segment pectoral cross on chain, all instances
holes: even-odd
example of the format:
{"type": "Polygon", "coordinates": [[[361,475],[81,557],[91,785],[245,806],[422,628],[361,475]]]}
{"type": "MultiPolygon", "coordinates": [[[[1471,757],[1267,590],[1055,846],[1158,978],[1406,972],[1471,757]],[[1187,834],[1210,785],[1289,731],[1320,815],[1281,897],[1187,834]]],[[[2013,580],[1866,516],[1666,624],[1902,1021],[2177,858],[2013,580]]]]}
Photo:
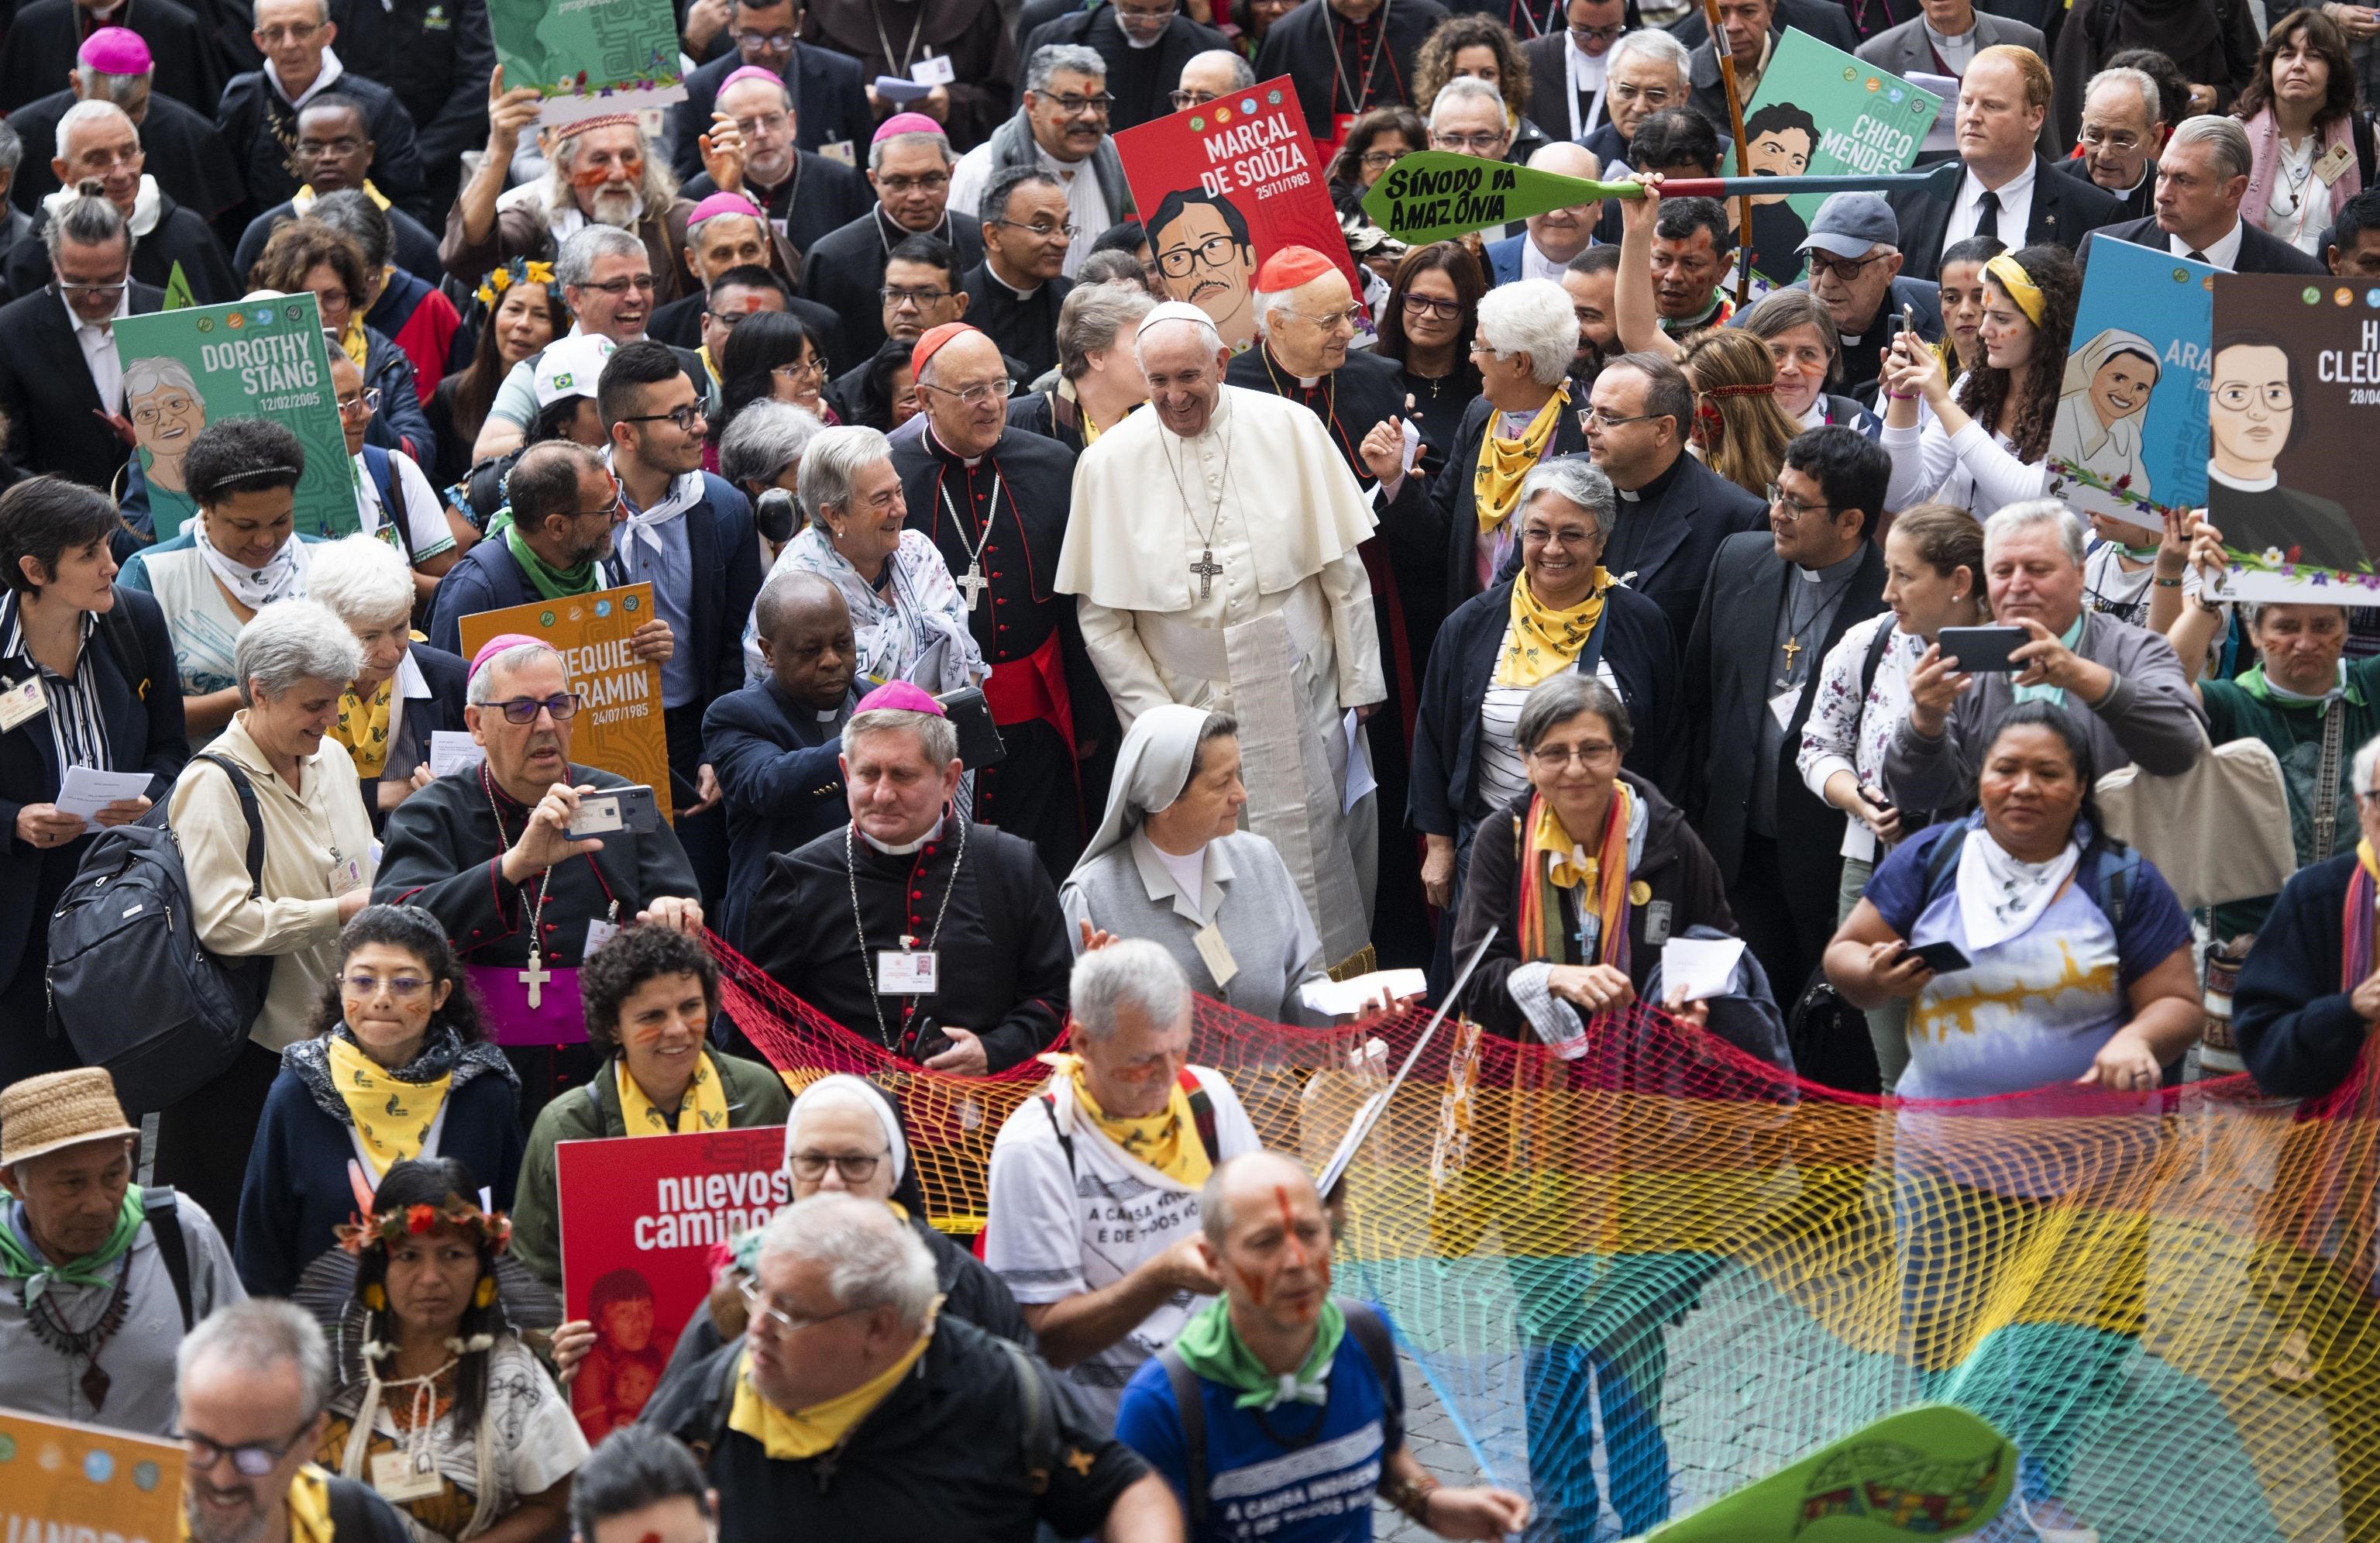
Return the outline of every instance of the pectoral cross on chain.
{"type": "Polygon", "coordinates": [[[978,606],[981,593],[988,587],[990,580],[983,577],[978,565],[971,563],[965,574],[954,582],[965,597],[965,607],[971,614],[978,606]]]}
{"type": "Polygon", "coordinates": [[[541,966],[541,955],[538,950],[532,949],[528,961],[528,967],[517,973],[517,978],[527,988],[528,1005],[534,1011],[541,1007],[541,990],[543,983],[552,978],[552,974],[541,966]]]}
{"type": "Polygon", "coordinates": [[[1212,578],[1224,571],[1222,565],[1215,561],[1210,547],[1203,549],[1200,561],[1189,565],[1189,570],[1200,577],[1200,596],[1203,601],[1210,596],[1212,578]]]}
{"type": "Polygon", "coordinates": [[[1790,636],[1787,642],[1781,646],[1780,650],[1784,656],[1786,678],[1789,682],[1793,676],[1795,662],[1799,653],[1803,650],[1803,646],[1799,644],[1797,637],[1790,636]]]}

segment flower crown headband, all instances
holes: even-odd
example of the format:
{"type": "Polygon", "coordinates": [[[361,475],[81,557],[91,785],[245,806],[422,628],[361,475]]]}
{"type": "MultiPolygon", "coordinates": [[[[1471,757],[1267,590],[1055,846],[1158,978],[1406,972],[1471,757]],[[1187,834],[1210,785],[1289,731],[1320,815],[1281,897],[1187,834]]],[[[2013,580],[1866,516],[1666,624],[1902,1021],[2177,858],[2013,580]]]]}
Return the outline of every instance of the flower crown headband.
{"type": "Polygon", "coordinates": [[[338,1246],[351,1255],[358,1255],[367,1247],[386,1248],[407,1237],[424,1234],[442,1224],[465,1232],[500,1254],[507,1247],[512,1234],[512,1221],[503,1212],[487,1212],[452,1194],[443,1207],[422,1203],[366,1216],[358,1215],[334,1229],[338,1246]]]}
{"type": "Polygon", "coordinates": [[[483,305],[494,308],[500,297],[516,283],[528,283],[546,286],[551,295],[556,281],[552,263],[516,257],[507,263],[488,273],[475,293],[476,298],[483,305]]]}

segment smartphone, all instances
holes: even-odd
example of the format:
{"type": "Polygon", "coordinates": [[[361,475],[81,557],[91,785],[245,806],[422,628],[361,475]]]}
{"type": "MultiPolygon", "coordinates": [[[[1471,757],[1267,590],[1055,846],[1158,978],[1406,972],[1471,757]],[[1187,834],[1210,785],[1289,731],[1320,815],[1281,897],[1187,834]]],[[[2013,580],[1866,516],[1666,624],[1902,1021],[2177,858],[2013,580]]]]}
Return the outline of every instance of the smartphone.
{"type": "Polygon", "coordinates": [[[2014,661],[2009,655],[2034,639],[2024,627],[2010,626],[1980,626],[1965,627],[1943,627],[1937,637],[1941,657],[1956,659],[1958,670],[1966,674],[2019,672],[2027,666],[2025,662],[2014,661]]]}
{"type": "Polygon", "coordinates": [[[650,785],[631,784],[583,796],[565,832],[575,841],[624,831],[648,834],[658,829],[659,818],[653,790],[650,785]]]}
{"type": "Polygon", "coordinates": [[[1937,976],[1969,968],[1972,963],[1956,945],[1946,941],[1913,948],[1905,944],[1893,962],[1895,967],[1912,956],[1922,960],[1937,976]]]}

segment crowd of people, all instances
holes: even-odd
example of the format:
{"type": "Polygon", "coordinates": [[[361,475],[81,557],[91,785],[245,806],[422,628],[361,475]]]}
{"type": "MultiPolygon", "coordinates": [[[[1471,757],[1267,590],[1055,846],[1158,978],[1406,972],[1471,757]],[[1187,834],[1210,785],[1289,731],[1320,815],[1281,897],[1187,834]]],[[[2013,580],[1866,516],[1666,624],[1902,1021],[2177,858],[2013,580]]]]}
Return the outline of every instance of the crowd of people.
{"type": "MultiPolygon", "coordinates": [[[[1489,1032],[1561,1053],[1641,1002],[1782,1071],[1850,1092],[1961,1100],[2067,1082],[2143,1098],[2186,1075],[2243,1067],[2275,1096],[2316,1096],[2350,1075],[2380,1004],[2371,944],[2380,820],[2380,651],[2349,606],[2221,601],[2222,534],[2199,510],[2140,529],[2051,497],[2085,265],[2115,240],[2243,273],[2380,276],[2380,12],[2339,3],[2256,19],[2228,0],[2065,6],[1730,0],[1723,6],[1405,0],[694,0],[680,6],[686,101],[540,128],[540,93],[496,65],[486,0],[34,2],[0,43],[0,1405],[181,1440],[192,1537],[326,1543],[697,1543],[778,1537],[1365,1538],[1378,1497],[1441,1537],[1588,1537],[1607,1501],[1633,1533],[1667,1518],[1658,1356],[1615,1379],[1576,1344],[1529,1357],[1532,1496],[1439,1482],[1413,1455],[1396,1361],[1378,1310],[1331,1294],[1333,1207],[1190,1050],[1195,1001],[1313,1027],[1329,981],[1400,968],[1489,1032]],[[561,1142],[782,1126],[789,1205],[736,1244],[664,1370],[563,1312],[561,1142]],[[170,829],[192,938],[251,998],[245,1037],[164,1099],[81,1042],[55,998],[51,937],[90,857],[170,829]],[[1951,77],[1952,196],[1838,192],[1798,226],[1661,187],[1735,164],[1724,64],[1748,103],[1789,26],[1890,71],[1951,77]],[[332,540],[296,529],[310,443],[275,419],[214,415],[172,359],[120,359],[112,325],[162,306],[312,294],[322,317],[359,533],[332,540]],[[978,1251],[931,1226],[897,1088],[849,1074],[792,1083],[722,1008],[726,948],[897,1068],[1039,1079],[993,1140],[978,1251]],[[1258,250],[1239,210],[1195,188],[1139,208],[1113,134],[1287,76],[1346,243],[1258,250]],[[2094,802],[2109,772],[2180,778],[2242,738],[2280,764],[2296,877],[2194,915],[2094,802]],[[630,586],[652,598],[621,650],[656,679],[665,787],[588,761],[588,662],[519,632],[464,647],[467,618],[630,586]],[[1373,225],[1361,200],[1400,156],[1430,149],[1644,188],[1410,248],[1373,225]],[[1662,968],[1671,940],[1742,942],[1727,978],[1690,988],[1662,968]],[[2023,633],[2005,669],[1964,669],[1945,634],[1989,623],[2023,633]],[[669,816],[572,833],[641,790],[669,816]],[[96,808],[67,786],[81,771],[123,778],[96,808]]],[[[2064,1492],[2082,1410],[2024,1410],[2025,1500],[2042,1537],[2095,1537],[2064,1492]]],[[[1925,1249],[1918,1313],[1964,1312],[1957,1257],[1925,1249]]],[[[2296,1343],[2303,1381],[2358,1409],[2364,1372],[2296,1343]]],[[[2350,1537],[2380,1537],[2380,1475],[2342,1483],[2350,1537]]],[[[2022,1229],[2042,1200],[2021,1184],[1979,1200],[2022,1229]]],[[[599,1286],[594,1318],[652,1305],[599,1286]]]]}

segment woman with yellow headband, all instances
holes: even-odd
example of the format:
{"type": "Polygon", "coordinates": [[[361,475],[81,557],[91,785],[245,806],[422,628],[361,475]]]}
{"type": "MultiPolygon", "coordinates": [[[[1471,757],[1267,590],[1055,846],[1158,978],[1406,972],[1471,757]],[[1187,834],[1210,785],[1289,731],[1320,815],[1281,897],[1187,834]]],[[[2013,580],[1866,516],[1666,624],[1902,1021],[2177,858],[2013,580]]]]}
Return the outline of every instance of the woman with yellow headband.
{"type": "Polygon", "coordinates": [[[1979,332],[1984,359],[1963,374],[1955,389],[1948,383],[1940,358],[1912,335],[1898,339],[1882,358],[1882,389],[1888,407],[1883,443],[1894,462],[1886,504],[1892,511],[1928,500],[1967,507],[1982,519],[2009,504],[2044,496],[2047,479],[2045,457],[2048,450],[2081,285],[2079,269],[2064,248],[2040,244],[1994,257],[1984,264],[1985,312],[1979,332]]]}

